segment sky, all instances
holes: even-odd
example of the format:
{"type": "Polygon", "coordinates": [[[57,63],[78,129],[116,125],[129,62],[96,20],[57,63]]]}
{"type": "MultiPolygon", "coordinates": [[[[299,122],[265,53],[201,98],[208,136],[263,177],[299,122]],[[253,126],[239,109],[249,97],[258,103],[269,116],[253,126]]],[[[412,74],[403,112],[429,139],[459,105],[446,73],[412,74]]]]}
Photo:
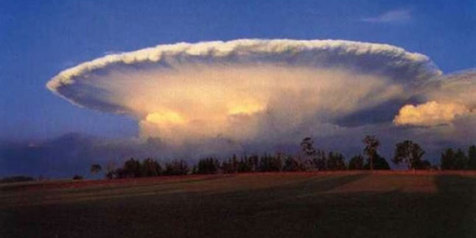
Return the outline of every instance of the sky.
{"type": "MultiPolygon", "coordinates": [[[[476,42],[476,3],[471,1],[260,1],[44,1],[0,1],[0,85],[3,89],[0,95],[0,140],[4,143],[1,161],[5,165],[0,175],[21,172],[33,173],[34,170],[15,169],[23,166],[17,157],[23,152],[34,159],[39,157],[31,154],[40,153],[24,150],[21,144],[53,143],[61,138],[79,143],[77,137],[82,140],[84,135],[114,140],[135,139],[141,132],[141,126],[129,115],[119,115],[75,106],[51,93],[44,85],[61,71],[87,61],[112,54],[137,50],[162,44],[172,44],[180,42],[227,41],[246,38],[259,39],[295,39],[299,40],[330,39],[388,44],[403,48],[409,52],[416,52],[426,55],[445,74],[474,68],[476,64],[476,46],[471,42],[476,42]]],[[[129,145],[121,147],[125,154],[144,150],[129,145]]],[[[67,164],[76,169],[78,155],[68,155],[71,161],[67,164]]],[[[89,152],[86,156],[93,157],[113,152],[89,152]]],[[[57,170],[46,169],[40,173],[57,174],[57,170]]],[[[61,159],[51,158],[50,166],[61,159]]]]}

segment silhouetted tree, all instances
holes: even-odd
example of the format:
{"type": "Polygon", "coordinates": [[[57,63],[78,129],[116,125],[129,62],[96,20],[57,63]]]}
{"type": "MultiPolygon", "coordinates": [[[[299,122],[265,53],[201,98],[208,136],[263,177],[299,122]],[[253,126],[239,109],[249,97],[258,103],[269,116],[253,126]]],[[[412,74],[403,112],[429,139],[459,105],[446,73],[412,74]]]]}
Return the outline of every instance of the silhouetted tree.
{"type": "Polygon", "coordinates": [[[306,155],[314,155],[316,151],[313,145],[314,142],[313,142],[312,138],[308,137],[307,137],[303,139],[300,144],[301,148],[301,151],[306,155]]]}
{"type": "Polygon", "coordinates": [[[141,169],[141,176],[146,177],[159,176],[162,172],[162,168],[158,162],[150,158],[146,158],[142,163],[140,167],[141,169]]]}
{"type": "Polygon", "coordinates": [[[298,157],[298,161],[297,161],[302,170],[307,170],[313,168],[311,167],[316,167],[314,163],[315,160],[318,152],[314,147],[312,138],[308,137],[306,137],[301,141],[300,145],[302,154],[298,157]]]}
{"type": "Polygon", "coordinates": [[[280,157],[276,157],[266,154],[262,156],[261,155],[259,162],[259,171],[263,172],[278,171],[282,170],[282,162],[280,157]]]}
{"type": "Polygon", "coordinates": [[[102,169],[101,165],[97,164],[92,164],[90,168],[90,172],[93,174],[95,174],[99,173],[102,169]]]}
{"type": "Polygon", "coordinates": [[[72,179],[75,180],[81,180],[84,178],[80,175],[74,175],[72,179]]]}
{"type": "Polygon", "coordinates": [[[286,171],[300,171],[301,169],[297,160],[292,157],[293,156],[288,155],[284,160],[283,170],[286,171]]]}
{"type": "Polygon", "coordinates": [[[345,163],[345,159],[343,155],[337,152],[329,152],[327,160],[327,169],[330,170],[345,170],[346,168],[345,163]]]}
{"type": "Polygon", "coordinates": [[[320,170],[326,170],[327,168],[327,157],[326,153],[322,150],[317,150],[315,153],[315,155],[312,160],[312,163],[315,169],[320,170]]]}
{"type": "MultiPolygon", "coordinates": [[[[375,170],[390,170],[390,167],[388,163],[384,157],[382,157],[377,153],[374,154],[374,159],[373,166],[375,170]]],[[[369,161],[364,165],[364,169],[370,169],[370,161],[369,161]]]]}
{"type": "Polygon", "coordinates": [[[380,144],[381,143],[377,140],[375,136],[368,135],[363,139],[363,143],[365,144],[364,152],[368,157],[370,170],[373,170],[374,168],[373,164],[376,156],[377,154],[377,150],[380,144]]]}
{"type": "Polygon", "coordinates": [[[406,140],[404,141],[396,144],[396,146],[394,156],[392,160],[395,164],[406,163],[409,170],[410,169],[418,169],[422,166],[422,162],[421,159],[425,152],[418,144],[410,140],[406,140]]]}
{"type": "Polygon", "coordinates": [[[221,169],[223,172],[224,173],[234,173],[236,172],[233,167],[229,160],[225,161],[222,161],[221,168],[221,169]]]}
{"type": "Polygon", "coordinates": [[[459,149],[458,149],[455,154],[455,169],[458,170],[462,170],[467,168],[468,160],[468,159],[463,150],[459,149]]]}
{"type": "Polygon", "coordinates": [[[352,157],[350,161],[348,166],[349,170],[362,170],[364,167],[364,159],[361,155],[357,155],[357,156],[352,157]]]}
{"type": "Polygon", "coordinates": [[[233,155],[232,158],[231,158],[227,160],[222,162],[221,168],[224,173],[234,173],[238,172],[238,160],[236,155],[233,155]]]}
{"type": "Polygon", "coordinates": [[[441,169],[444,170],[460,170],[468,168],[469,164],[469,160],[466,156],[462,149],[458,149],[455,153],[452,148],[448,148],[441,156],[441,169]]]}
{"type": "Polygon", "coordinates": [[[475,170],[476,170],[476,145],[473,145],[468,148],[468,169],[475,170]]]}
{"type": "Polygon", "coordinates": [[[123,171],[119,171],[120,176],[118,177],[122,178],[126,177],[128,178],[141,177],[142,173],[141,169],[141,165],[139,161],[134,159],[135,158],[131,158],[125,162],[123,167],[122,170],[123,171]]]}
{"type": "Polygon", "coordinates": [[[259,157],[257,155],[253,155],[249,157],[248,158],[249,162],[251,166],[251,171],[258,171],[259,163],[259,157]]]}
{"type": "Polygon", "coordinates": [[[207,158],[199,160],[196,173],[201,174],[216,174],[219,168],[219,162],[217,159],[213,158],[207,158]]]}
{"type": "Polygon", "coordinates": [[[452,148],[448,148],[445,152],[441,154],[441,162],[440,160],[442,170],[450,170],[455,169],[455,154],[452,148]]]}
{"type": "Polygon", "coordinates": [[[250,172],[258,170],[258,166],[259,158],[257,155],[248,156],[244,155],[240,160],[238,163],[238,166],[237,171],[241,173],[246,172],[250,172]]]}
{"type": "Polygon", "coordinates": [[[186,162],[182,160],[173,160],[173,161],[166,163],[165,168],[164,174],[167,175],[184,175],[188,174],[189,170],[188,166],[186,162]]]}

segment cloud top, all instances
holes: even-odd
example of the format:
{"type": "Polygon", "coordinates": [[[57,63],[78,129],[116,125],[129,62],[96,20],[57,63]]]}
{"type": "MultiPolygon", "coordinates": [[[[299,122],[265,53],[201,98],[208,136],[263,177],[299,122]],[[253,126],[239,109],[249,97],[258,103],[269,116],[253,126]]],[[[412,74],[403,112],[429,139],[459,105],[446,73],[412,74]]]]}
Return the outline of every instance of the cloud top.
{"type": "MultiPolygon", "coordinates": [[[[48,82],[47,86],[51,91],[77,105],[101,111],[125,114],[136,119],[140,127],[141,137],[158,137],[169,143],[181,144],[220,138],[243,144],[252,144],[258,141],[282,143],[299,140],[303,136],[316,133],[329,136],[369,124],[391,124],[400,107],[412,103],[425,103],[434,97],[438,108],[447,106],[436,88],[451,84],[441,83],[441,72],[427,56],[390,45],[334,40],[268,40],[246,39],[224,42],[220,41],[163,45],[131,52],[108,55],[62,71],[48,82]]],[[[414,119],[404,116],[405,112],[424,111],[423,116],[433,117],[427,106],[411,108],[407,106],[394,122],[399,126],[414,119]]],[[[456,92],[460,86],[452,86],[456,92]]],[[[457,114],[459,110],[453,109],[452,113],[457,114]]]]}
{"type": "Polygon", "coordinates": [[[181,43],[166,45],[159,45],[155,47],[124,53],[107,55],[62,71],[46,84],[49,90],[59,93],[61,87],[73,83],[75,79],[118,65],[131,65],[145,63],[151,63],[157,67],[166,68],[189,63],[208,61],[210,63],[223,63],[230,62],[245,63],[266,62],[305,65],[311,67],[324,67],[341,66],[345,67],[351,65],[355,69],[367,70],[384,73],[394,73],[398,76],[406,76],[405,74],[424,79],[441,73],[427,56],[417,53],[410,53],[401,48],[385,44],[381,44],[336,40],[271,40],[244,39],[225,42],[218,41],[195,43],[181,43]]]}

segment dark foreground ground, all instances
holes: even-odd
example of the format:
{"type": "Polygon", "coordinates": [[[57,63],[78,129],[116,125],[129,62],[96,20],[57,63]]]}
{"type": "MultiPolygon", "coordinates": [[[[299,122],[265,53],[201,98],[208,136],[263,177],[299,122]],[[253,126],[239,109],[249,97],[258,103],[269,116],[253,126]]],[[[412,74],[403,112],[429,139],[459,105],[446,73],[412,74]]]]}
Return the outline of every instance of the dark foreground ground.
{"type": "Polygon", "coordinates": [[[42,183],[26,183],[14,185],[0,185],[0,237],[201,237],[420,237],[476,237],[476,175],[466,174],[414,173],[354,173],[339,172],[335,173],[282,173],[171,177],[108,181],[83,181],[79,182],[61,181],[42,183]]]}

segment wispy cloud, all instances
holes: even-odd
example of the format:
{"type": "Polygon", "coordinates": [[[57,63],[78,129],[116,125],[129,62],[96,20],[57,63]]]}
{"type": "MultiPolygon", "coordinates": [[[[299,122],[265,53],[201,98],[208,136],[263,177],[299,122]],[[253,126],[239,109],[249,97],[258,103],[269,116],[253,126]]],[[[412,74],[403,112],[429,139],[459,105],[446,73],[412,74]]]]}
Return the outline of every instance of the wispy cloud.
{"type": "Polygon", "coordinates": [[[376,23],[402,23],[410,21],[412,18],[411,10],[405,9],[399,9],[397,10],[393,10],[385,12],[377,16],[373,17],[369,17],[361,19],[361,21],[365,22],[376,23]]]}

